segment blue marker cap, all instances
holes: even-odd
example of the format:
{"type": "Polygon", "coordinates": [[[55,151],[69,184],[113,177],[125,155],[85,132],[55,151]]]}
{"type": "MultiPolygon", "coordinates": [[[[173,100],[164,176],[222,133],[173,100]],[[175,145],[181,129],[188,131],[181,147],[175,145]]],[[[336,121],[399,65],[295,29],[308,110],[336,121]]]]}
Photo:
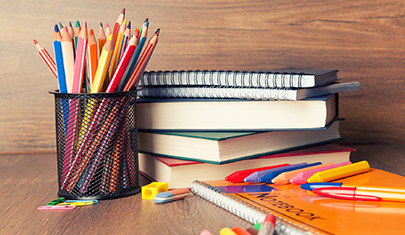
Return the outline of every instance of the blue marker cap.
{"type": "Polygon", "coordinates": [[[318,188],[327,187],[341,187],[342,183],[338,182],[337,183],[327,182],[315,182],[317,183],[312,183],[302,184],[301,187],[303,189],[311,191],[314,189],[318,188]]]}

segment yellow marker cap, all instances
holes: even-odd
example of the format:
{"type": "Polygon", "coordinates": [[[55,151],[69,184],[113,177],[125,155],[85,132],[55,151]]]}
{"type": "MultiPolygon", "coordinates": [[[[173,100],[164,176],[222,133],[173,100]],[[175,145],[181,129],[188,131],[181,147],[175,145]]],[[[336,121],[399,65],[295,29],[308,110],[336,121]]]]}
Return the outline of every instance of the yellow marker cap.
{"type": "Polygon", "coordinates": [[[355,163],[335,168],[319,172],[316,173],[307,180],[308,183],[322,182],[326,182],[345,177],[364,172],[369,171],[370,167],[369,163],[366,161],[361,161],[356,163],[355,163]]]}

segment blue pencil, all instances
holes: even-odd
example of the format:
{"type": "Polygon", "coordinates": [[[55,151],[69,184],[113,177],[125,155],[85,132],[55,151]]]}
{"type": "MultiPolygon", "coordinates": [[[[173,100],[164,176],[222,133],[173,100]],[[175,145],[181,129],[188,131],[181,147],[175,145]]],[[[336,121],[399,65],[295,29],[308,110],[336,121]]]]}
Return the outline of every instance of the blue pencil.
{"type": "Polygon", "coordinates": [[[117,91],[122,91],[125,85],[132,73],[132,72],[134,69],[142,51],[144,45],[146,41],[147,34],[149,22],[147,20],[144,25],[142,31],[142,35],[139,44],[136,49],[132,58],[132,59],[128,65],[128,66],[125,72],[117,89],[117,91]]]}
{"type": "Polygon", "coordinates": [[[55,57],[55,61],[57,69],[58,78],[59,90],[60,93],[67,93],[67,90],[65,72],[63,58],[61,43],[62,38],[57,24],[55,24],[53,38],[53,44],[55,57]]]}
{"type": "Polygon", "coordinates": [[[273,179],[280,174],[284,172],[292,171],[295,170],[300,169],[317,165],[319,165],[322,163],[320,162],[316,162],[314,163],[313,163],[301,166],[292,166],[294,165],[289,166],[285,169],[281,169],[270,172],[260,178],[259,177],[259,182],[262,183],[272,183],[272,179],[273,179]]]}

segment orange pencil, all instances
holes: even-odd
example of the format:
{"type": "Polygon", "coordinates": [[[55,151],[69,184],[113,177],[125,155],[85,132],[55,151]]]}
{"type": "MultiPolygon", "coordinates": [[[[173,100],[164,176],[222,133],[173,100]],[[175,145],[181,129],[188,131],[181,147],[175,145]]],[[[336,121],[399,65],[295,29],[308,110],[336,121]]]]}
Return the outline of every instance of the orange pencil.
{"type": "Polygon", "coordinates": [[[125,85],[123,89],[123,91],[128,91],[137,86],[139,79],[142,75],[150,58],[152,55],[155,48],[157,44],[160,31],[160,29],[158,29],[149,41],[146,47],[136,65],[133,72],[132,72],[130,77],[125,85]]]}
{"type": "Polygon", "coordinates": [[[40,56],[41,56],[44,61],[56,78],[58,78],[57,73],[56,64],[52,58],[43,46],[41,46],[35,39],[33,40],[36,47],[40,56]]]}
{"type": "Polygon", "coordinates": [[[101,54],[103,47],[106,42],[106,38],[107,38],[104,31],[102,23],[100,23],[100,27],[98,40],[98,44],[99,54],[101,54]]]}
{"type": "Polygon", "coordinates": [[[91,88],[93,84],[93,83],[97,68],[98,62],[98,53],[97,42],[94,33],[93,29],[90,29],[89,33],[88,50],[88,70],[90,85],[91,88]]]}

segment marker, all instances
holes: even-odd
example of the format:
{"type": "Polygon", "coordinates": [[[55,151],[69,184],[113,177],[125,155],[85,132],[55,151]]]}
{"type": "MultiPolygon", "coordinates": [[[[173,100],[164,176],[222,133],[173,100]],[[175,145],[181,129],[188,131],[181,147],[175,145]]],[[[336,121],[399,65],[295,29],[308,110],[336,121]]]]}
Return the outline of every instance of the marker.
{"type": "Polygon", "coordinates": [[[220,235],[237,235],[236,233],[229,228],[225,227],[220,230],[220,235]]]}
{"type": "Polygon", "coordinates": [[[267,174],[268,173],[273,172],[277,170],[287,169],[294,166],[304,166],[309,164],[305,163],[300,163],[278,168],[266,170],[255,172],[251,174],[244,179],[245,182],[252,183],[258,183],[260,178],[267,174]]]}
{"type": "Polygon", "coordinates": [[[181,199],[185,198],[188,194],[189,193],[189,189],[188,188],[186,189],[176,189],[160,193],[155,196],[154,201],[156,203],[165,203],[170,202],[181,199]]]}
{"type": "Polygon", "coordinates": [[[313,191],[313,190],[319,188],[334,187],[355,187],[358,189],[372,191],[379,191],[399,193],[404,193],[405,195],[405,188],[397,188],[385,187],[365,186],[361,186],[345,185],[344,186],[342,182],[318,182],[314,183],[310,183],[301,185],[301,188],[306,190],[313,191]]]}
{"type": "Polygon", "coordinates": [[[240,227],[236,226],[237,227],[232,228],[232,231],[238,235],[252,235],[251,233],[244,229],[240,227]]]}
{"type": "Polygon", "coordinates": [[[347,165],[352,164],[350,161],[345,161],[347,162],[344,162],[336,164],[329,166],[327,166],[312,170],[302,172],[293,177],[290,181],[290,183],[295,184],[306,184],[308,179],[309,178],[316,173],[319,172],[338,167],[347,165]]]}
{"type": "Polygon", "coordinates": [[[370,167],[367,161],[362,161],[355,163],[323,171],[319,172],[316,173],[307,180],[308,183],[321,182],[325,182],[330,181],[341,178],[369,171],[370,167]]]}
{"type": "Polygon", "coordinates": [[[319,195],[329,197],[341,199],[351,200],[372,201],[384,201],[401,202],[405,202],[405,189],[387,188],[369,187],[325,187],[313,189],[312,192],[319,195]]]}
{"type": "Polygon", "coordinates": [[[275,177],[272,181],[272,183],[281,185],[288,184],[289,184],[291,179],[298,174],[309,170],[315,170],[326,166],[330,166],[334,164],[331,161],[330,163],[320,164],[313,166],[295,170],[287,172],[282,173],[275,177]]]}
{"type": "Polygon", "coordinates": [[[276,218],[274,215],[270,214],[269,214],[267,215],[266,216],[264,222],[261,224],[260,229],[258,233],[258,235],[272,235],[274,232],[275,228],[276,218]]]}
{"type": "Polygon", "coordinates": [[[225,177],[225,180],[231,182],[237,183],[244,182],[244,179],[251,174],[255,172],[260,171],[271,169],[272,169],[285,166],[289,166],[291,164],[281,164],[279,165],[269,166],[257,168],[250,169],[237,171],[225,177]]]}
{"type": "Polygon", "coordinates": [[[294,170],[300,169],[317,165],[319,165],[322,163],[320,162],[315,162],[317,163],[313,163],[301,166],[294,166],[292,165],[285,168],[287,169],[278,169],[280,170],[275,169],[275,171],[270,172],[260,178],[259,177],[259,182],[262,183],[271,183],[274,178],[282,173],[294,170]]]}

